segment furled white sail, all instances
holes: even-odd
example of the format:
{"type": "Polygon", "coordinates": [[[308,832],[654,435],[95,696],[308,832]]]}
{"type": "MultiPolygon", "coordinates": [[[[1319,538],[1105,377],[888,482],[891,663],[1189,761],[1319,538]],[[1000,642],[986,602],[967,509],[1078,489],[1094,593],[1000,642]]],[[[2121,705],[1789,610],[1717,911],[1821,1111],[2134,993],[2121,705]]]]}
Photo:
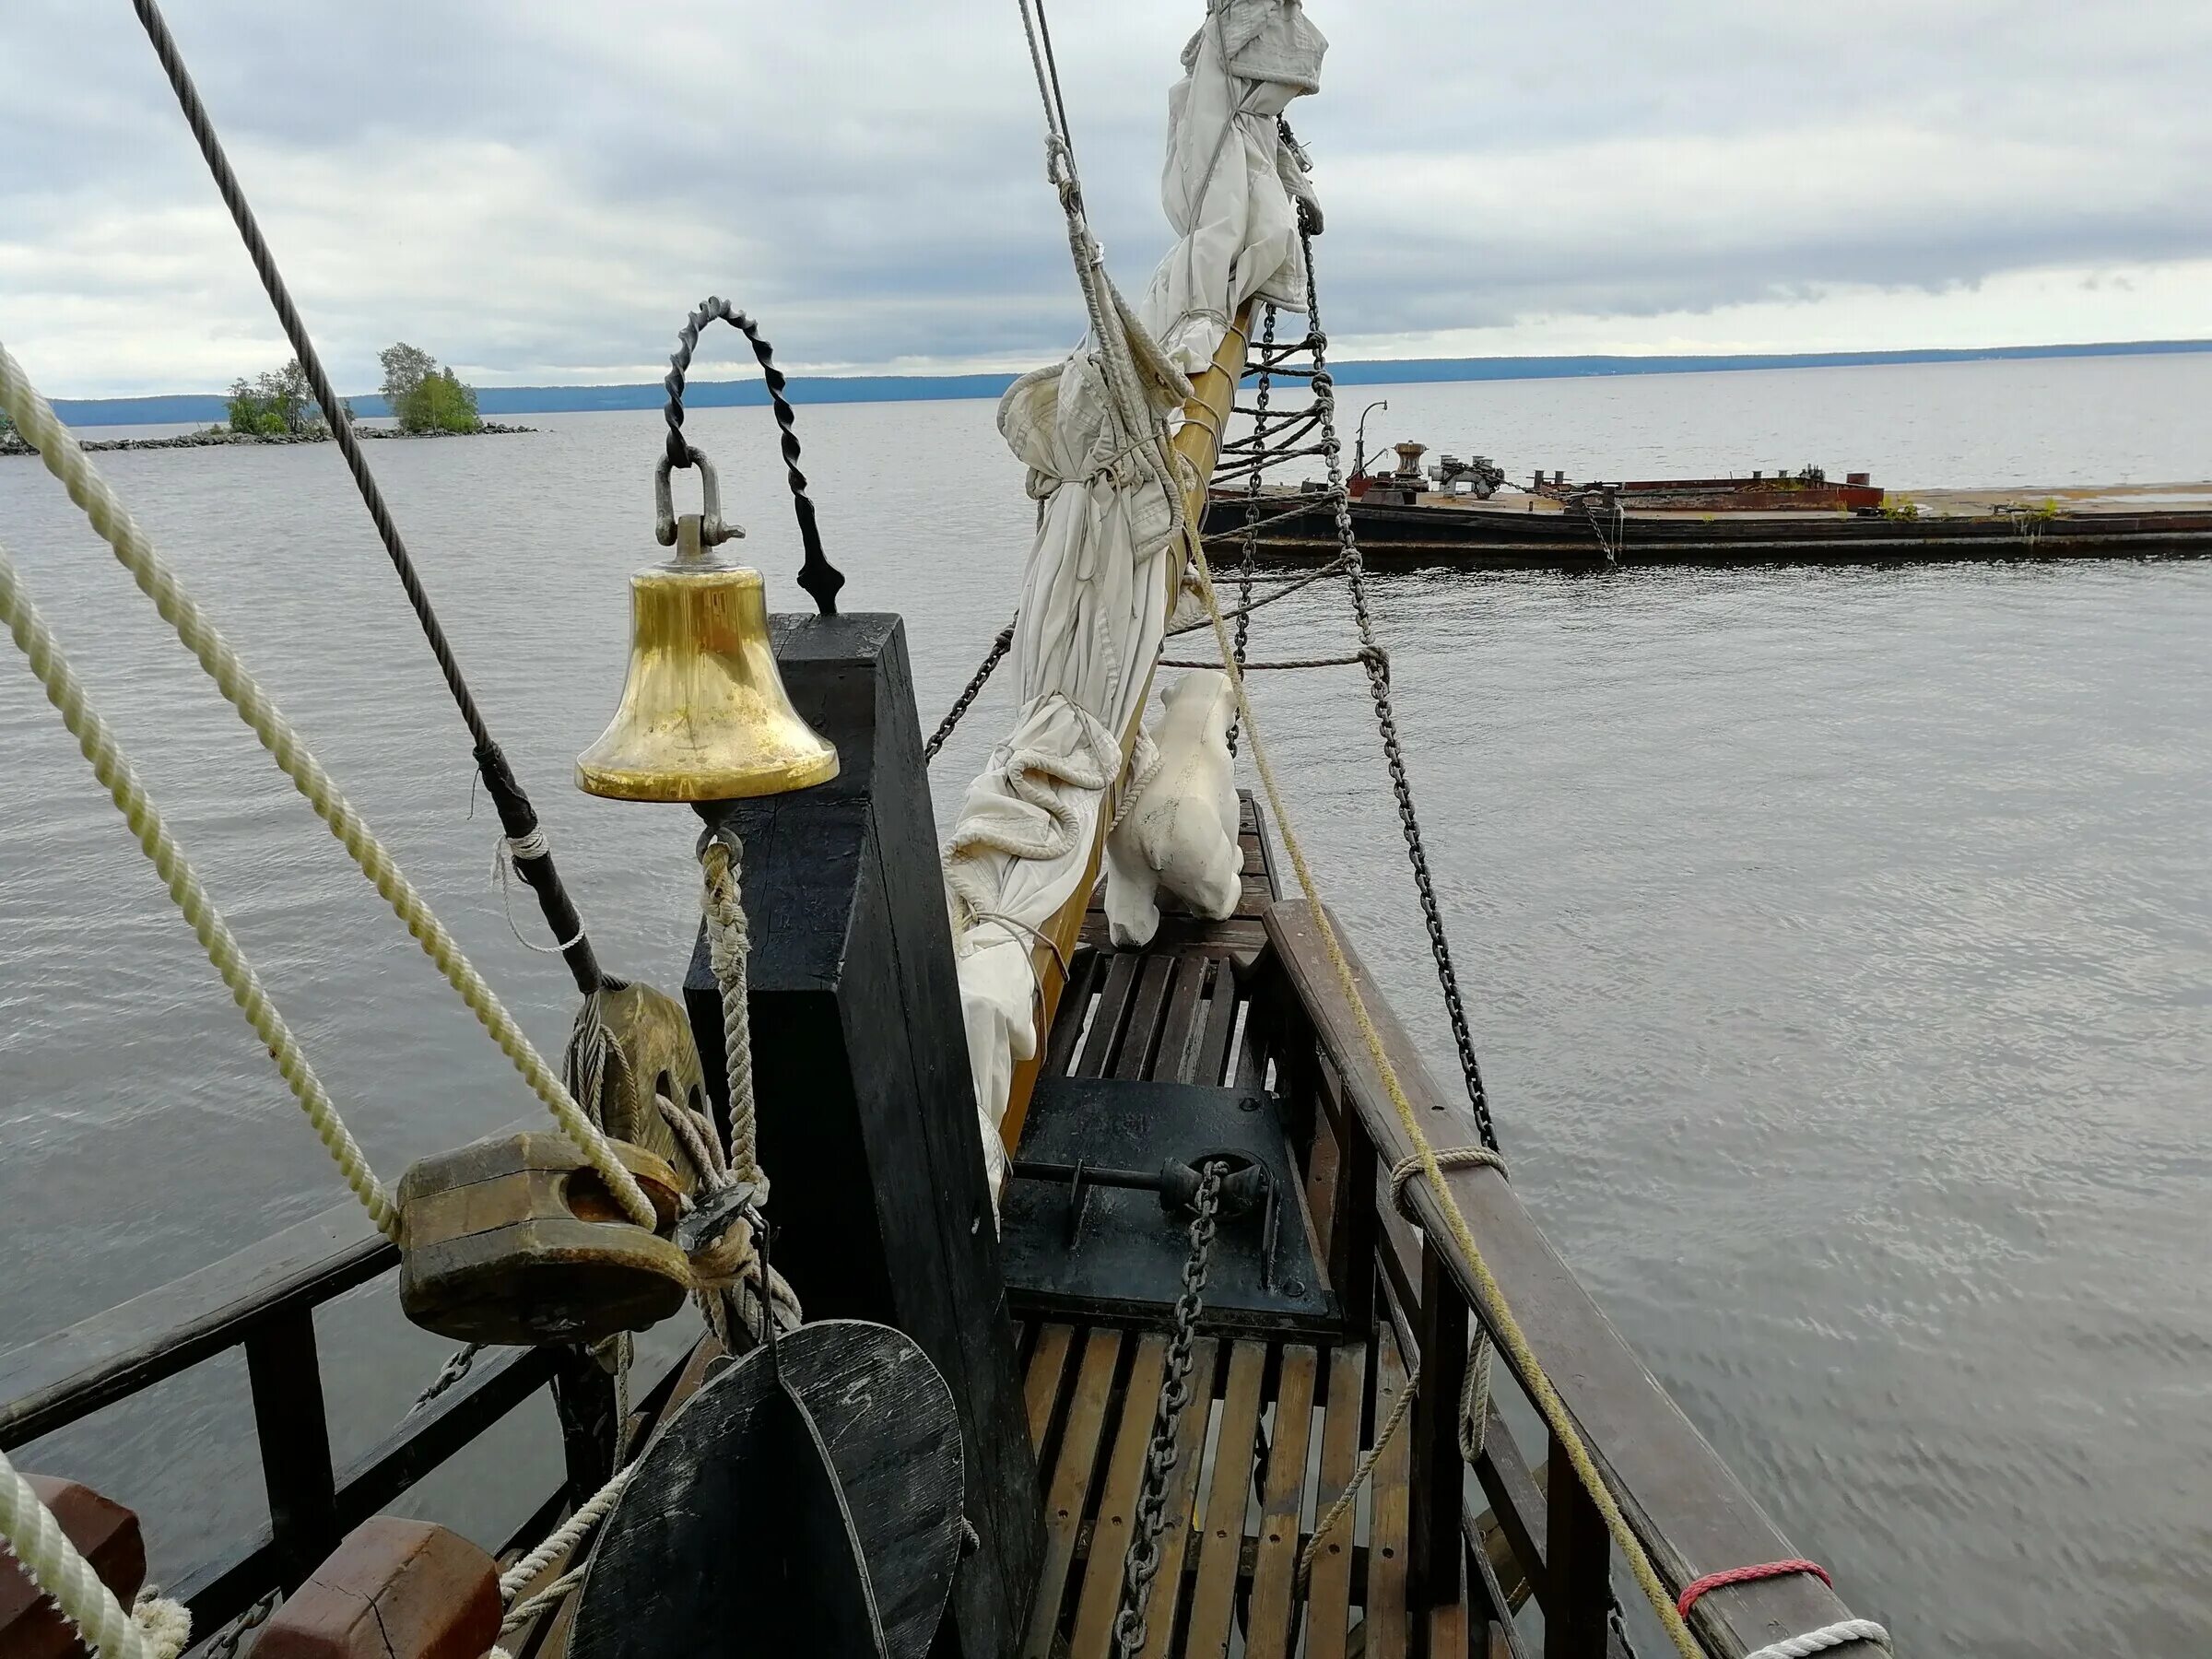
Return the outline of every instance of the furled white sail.
{"type": "Polygon", "coordinates": [[[1239,306],[1255,295],[1302,307],[1305,281],[1292,194],[1308,187],[1278,135],[1277,116],[1292,98],[1316,89],[1324,41],[1296,0],[1215,0],[1182,57],[1186,76],[1171,92],[1163,205],[1179,238],[1134,312],[1111,288],[1072,191],[1063,193],[1094,328],[1065,362],[1022,377],[1002,399],[1000,430],[1028,468],[1028,491],[1039,503],[1038,528],[1023,579],[1012,665],[1019,679],[1017,719],[970,787],[946,851],[947,880],[969,1041],[986,1147],[1001,1158],[997,1131],[1016,1065],[1033,1054],[1041,1037],[1032,947],[1085,877],[1102,806],[1124,771],[1124,745],[1162,642],[1171,593],[1181,571],[1182,488],[1166,441],[1189,391],[1187,375],[1208,365],[1239,306]]]}

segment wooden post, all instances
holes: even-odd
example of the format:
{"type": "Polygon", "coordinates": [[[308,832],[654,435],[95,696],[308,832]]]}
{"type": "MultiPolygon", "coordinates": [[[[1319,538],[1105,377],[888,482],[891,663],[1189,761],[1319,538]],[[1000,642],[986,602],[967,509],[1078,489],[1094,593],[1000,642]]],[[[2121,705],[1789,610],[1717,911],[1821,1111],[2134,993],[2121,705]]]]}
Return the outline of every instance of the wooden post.
{"type": "Polygon", "coordinates": [[[1611,1594],[1609,1568],[1610,1538],[1604,1521],[1555,1436],[1551,1439],[1547,1474],[1547,1594],[1545,1597],[1545,1659],[1606,1659],[1611,1594]]]}
{"type": "MultiPolygon", "coordinates": [[[[1237,388],[1244,370],[1252,317],[1257,301],[1244,303],[1218,347],[1212,367],[1193,379],[1193,395],[1185,406],[1186,422],[1173,440],[1173,451],[1192,465],[1197,483],[1185,494],[1184,510],[1190,537],[1201,537],[1208,487],[1237,388]]],[[[1030,1059],[1016,1064],[1000,1132],[1008,1150],[1016,1147],[1044,1053],[1044,1037],[1050,1030],[1066,981],[1062,963],[1072,960],[1100,866],[1107,818],[1101,813],[1082,879],[1063,908],[1041,930],[1046,938],[1032,945],[1032,968],[1041,989],[1037,1052],[1030,1059]]],[[[1132,752],[1143,724],[1154,670],[1147,665],[1143,688],[1121,743],[1124,759],[1132,752]]],[[[1165,600],[1171,616],[1180,592],[1182,563],[1179,558],[1165,600]]]]}
{"type": "MultiPolygon", "coordinates": [[[[811,1319],[853,1317],[893,1324],[917,1341],[953,1390],[965,1453],[965,1511],[981,1542],[960,1566],[936,1659],[1002,1659],[1024,1631],[1042,1547],[1041,1510],[988,1187],[903,626],[895,615],[776,616],[771,627],[787,688],[799,712],[840,750],[838,778],[798,794],[736,803],[730,817],[743,840],[742,889],[750,934],[749,982],[760,1161],[772,1184],[773,1263],[793,1283],[811,1319]]],[[[719,1111],[728,1110],[721,1001],[701,932],[685,987],[695,1034],[719,1111]]]]}
{"type": "Polygon", "coordinates": [[[1465,1372],[1469,1337],[1468,1308],[1434,1246],[1423,1243],[1419,1347],[1418,1394],[1413,1407],[1413,1465],[1410,1586],[1416,1607],[1427,1608],[1457,1603],[1460,1598],[1465,1467],[1458,1444],[1457,1421],[1465,1372]]]}
{"type": "Polygon", "coordinates": [[[253,1331],[244,1341],[251,1394],[274,1538],[283,1555],[284,1583],[295,1589],[337,1546],[342,1535],[337,1517],[334,1475],[312,1307],[303,1306],[253,1331]]]}

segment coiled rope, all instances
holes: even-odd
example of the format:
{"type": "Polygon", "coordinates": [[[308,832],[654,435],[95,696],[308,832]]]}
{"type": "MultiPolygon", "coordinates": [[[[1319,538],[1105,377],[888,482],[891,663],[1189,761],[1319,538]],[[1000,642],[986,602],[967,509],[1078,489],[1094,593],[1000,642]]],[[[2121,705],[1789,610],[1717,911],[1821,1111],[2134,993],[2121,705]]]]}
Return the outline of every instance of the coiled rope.
{"type": "Polygon", "coordinates": [[[1532,1399],[1585,1489],[1673,1645],[1684,1659],[1706,1659],[1705,1652],[1684,1620],[1652,1560],[1606,1485],[1564,1402],[1549,1379],[1488,1265],[1481,1253],[1419,1119],[1397,1076],[1335,932],[1288,810],[1241,676],[1235,665],[1233,646],[1199,537],[1189,540],[1199,594],[1208,613],[1254,763],[1317,934],[1370,1057],[1447,1224],[1454,1246],[1480,1292],[1483,1317],[1525,1382],[1532,1399]]]}
{"type": "Polygon", "coordinates": [[[115,741],[112,730],[92,707],[54,636],[20,583],[18,573],[4,546],[0,546],[0,617],[99,780],[125,820],[242,1013],[273,1060],[342,1176],[381,1232],[396,1242],[399,1230],[396,1207],[368,1162],[260,978],[115,741]]]}
{"type": "Polygon", "coordinates": [[[650,1200],[428,904],[318,762],[290,723],[265,694],[242,662],[194,601],[4,344],[0,342],[0,404],[186,647],[440,970],[456,993],[637,1223],[652,1231],[658,1220],[650,1200]]]}

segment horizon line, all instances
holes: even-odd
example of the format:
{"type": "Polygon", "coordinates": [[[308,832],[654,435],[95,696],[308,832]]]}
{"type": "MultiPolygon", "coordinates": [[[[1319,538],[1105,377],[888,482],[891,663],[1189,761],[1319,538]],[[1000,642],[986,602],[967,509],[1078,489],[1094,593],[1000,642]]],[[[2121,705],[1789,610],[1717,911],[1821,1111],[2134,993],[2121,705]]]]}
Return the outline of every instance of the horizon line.
{"type": "MultiPolygon", "coordinates": [[[[1900,366],[1947,362],[2212,352],[2212,339],[2197,338],[1851,351],[1734,353],[1589,353],[1351,359],[1333,366],[1331,372],[1339,384],[1412,384],[1475,381],[1600,377],[1606,374],[1724,372],[1790,368],[1900,366]]],[[[793,401],[823,403],[918,401],[997,396],[1018,376],[1007,371],[947,371],[933,372],[791,375],[788,386],[793,401]]],[[[480,412],[487,416],[647,409],[660,406],[665,394],[658,382],[492,386],[476,387],[480,412]]],[[[161,393],[53,400],[57,414],[75,424],[114,426],[177,423],[221,417],[229,400],[223,393],[161,393]]],[[[686,394],[694,407],[745,406],[767,402],[765,385],[757,379],[694,382],[686,394]]],[[[388,416],[380,392],[347,396],[361,418],[388,416]]]]}

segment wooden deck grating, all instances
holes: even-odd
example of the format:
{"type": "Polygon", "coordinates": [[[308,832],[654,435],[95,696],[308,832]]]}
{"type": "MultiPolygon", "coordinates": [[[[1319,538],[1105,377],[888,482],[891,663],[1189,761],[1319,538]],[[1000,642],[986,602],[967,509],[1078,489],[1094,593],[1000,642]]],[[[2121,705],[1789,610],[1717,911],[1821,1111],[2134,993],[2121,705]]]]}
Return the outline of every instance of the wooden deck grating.
{"type": "MultiPolygon", "coordinates": [[[[1387,1321],[1375,1340],[1324,1347],[1296,1340],[1199,1338],[1170,1492],[1161,1562],[1147,1608],[1145,1659],[1400,1659],[1418,1651],[1408,1610],[1411,1436],[1403,1430],[1380,1459],[1371,1488],[1316,1559],[1309,1583],[1298,1584],[1298,1559],[1317,1520],[1340,1496],[1406,1381],[1406,1365],[1387,1321]]],[[[1043,1322],[1021,1331],[1029,1427],[1039,1452],[1047,1536],[1045,1564],[1023,1659],[1107,1659],[1168,1343],[1166,1332],[1043,1322]]],[[[1242,977],[1266,947],[1263,912],[1277,895],[1273,861],[1252,798],[1241,799],[1244,892],[1234,916],[1218,923],[1169,913],[1146,950],[1114,952],[1095,900],[1048,1043],[1046,1074],[1250,1087],[1266,1080],[1244,1027],[1250,1000],[1242,977]]],[[[1432,1653],[1465,1653],[1464,1611],[1456,1605],[1430,1615],[1432,1653]]]]}

